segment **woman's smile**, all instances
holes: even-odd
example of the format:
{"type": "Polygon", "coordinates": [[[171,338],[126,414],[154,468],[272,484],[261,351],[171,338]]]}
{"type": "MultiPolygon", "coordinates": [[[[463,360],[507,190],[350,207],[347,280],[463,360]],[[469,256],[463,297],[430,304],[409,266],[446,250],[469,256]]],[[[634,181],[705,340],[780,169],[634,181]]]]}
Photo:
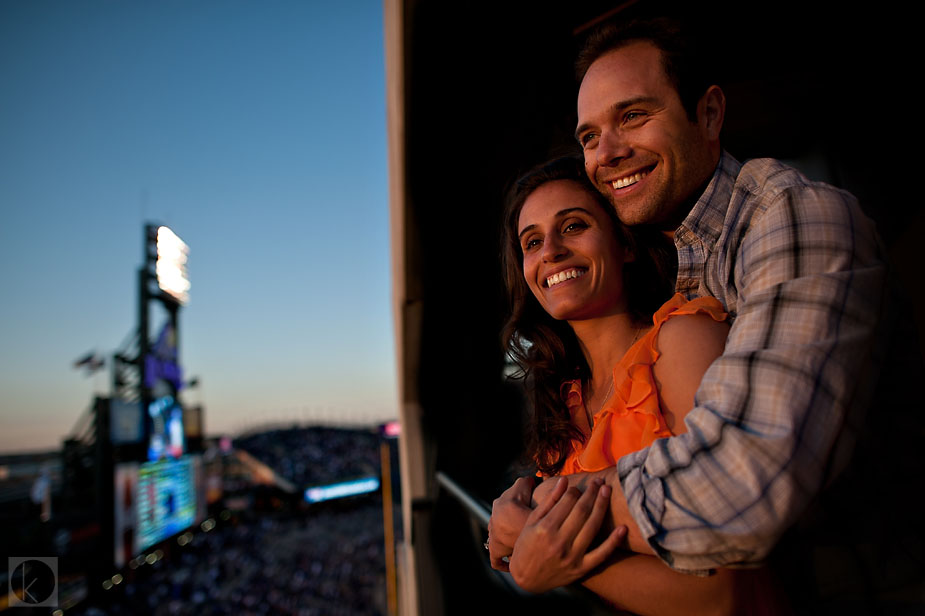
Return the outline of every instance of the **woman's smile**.
{"type": "Polygon", "coordinates": [[[571,268],[551,275],[546,278],[546,286],[550,288],[571,279],[576,279],[582,276],[587,272],[587,268],[571,268]]]}

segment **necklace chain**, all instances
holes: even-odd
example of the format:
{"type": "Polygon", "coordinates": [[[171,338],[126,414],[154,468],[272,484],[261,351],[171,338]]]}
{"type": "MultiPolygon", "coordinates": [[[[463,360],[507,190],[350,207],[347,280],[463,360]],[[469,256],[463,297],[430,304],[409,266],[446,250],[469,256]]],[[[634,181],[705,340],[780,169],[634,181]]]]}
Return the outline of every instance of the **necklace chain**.
{"type": "MultiPolygon", "coordinates": [[[[600,411],[613,392],[614,386],[614,381],[612,371],[611,373],[610,383],[607,391],[604,396],[599,408],[598,409],[598,413],[600,411]]],[[[635,330],[635,334],[628,347],[626,353],[635,344],[642,330],[642,327],[637,326],[635,330]]],[[[589,427],[593,429],[593,418],[594,414],[592,414],[588,407],[588,403],[584,404],[589,427]]],[[[588,402],[590,402],[590,393],[589,391],[588,402]]]]}

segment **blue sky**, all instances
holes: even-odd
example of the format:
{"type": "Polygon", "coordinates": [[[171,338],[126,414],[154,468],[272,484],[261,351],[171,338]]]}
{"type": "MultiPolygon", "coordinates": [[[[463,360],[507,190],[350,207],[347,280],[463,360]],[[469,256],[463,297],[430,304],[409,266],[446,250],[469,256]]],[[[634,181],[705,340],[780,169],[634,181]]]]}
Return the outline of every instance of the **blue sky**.
{"type": "Polygon", "coordinates": [[[92,350],[108,355],[120,345],[137,323],[137,270],[141,264],[144,222],[168,224],[189,246],[190,304],[180,311],[181,358],[187,375],[201,377],[201,388],[188,392],[187,401],[204,405],[207,432],[233,432],[259,422],[312,416],[394,418],[397,401],[390,292],[382,5],[380,0],[136,2],[12,0],[0,3],[0,410],[0,452],[56,447],[97,392],[109,392],[109,370],[87,378],[71,362],[92,350]]]}

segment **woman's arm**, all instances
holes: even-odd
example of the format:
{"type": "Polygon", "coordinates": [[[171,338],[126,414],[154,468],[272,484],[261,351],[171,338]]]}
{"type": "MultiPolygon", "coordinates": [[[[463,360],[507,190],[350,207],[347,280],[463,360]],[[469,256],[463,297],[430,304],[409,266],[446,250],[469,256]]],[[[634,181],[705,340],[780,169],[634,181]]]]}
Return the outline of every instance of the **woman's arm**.
{"type": "Polygon", "coordinates": [[[671,318],[662,325],[656,343],[659,356],[652,369],[658,391],[660,409],[672,434],[677,435],[688,431],[683,419],[694,406],[695,394],[706,371],[715,359],[722,354],[730,326],[725,322],[718,322],[706,315],[698,313],[671,318]]]}
{"type": "Polygon", "coordinates": [[[654,556],[614,550],[622,539],[622,528],[611,534],[597,546],[589,550],[590,540],[602,521],[608,487],[586,478],[591,484],[583,494],[573,486],[566,489],[569,477],[563,477],[546,483],[554,486],[553,490],[531,514],[518,539],[510,559],[510,573],[519,586],[531,592],[541,592],[578,581],[613,606],[641,615],[710,615],[781,614],[788,613],[769,591],[767,571],[719,569],[713,576],[699,577],[674,571],[654,556]]]}
{"type": "Polygon", "coordinates": [[[743,582],[742,576],[752,575],[751,571],[736,571],[720,568],[713,576],[701,577],[680,573],[671,569],[654,556],[623,552],[601,569],[580,581],[583,585],[609,603],[621,609],[643,616],[666,616],[670,615],[697,616],[744,615],[752,612],[748,605],[736,605],[743,582]]]}

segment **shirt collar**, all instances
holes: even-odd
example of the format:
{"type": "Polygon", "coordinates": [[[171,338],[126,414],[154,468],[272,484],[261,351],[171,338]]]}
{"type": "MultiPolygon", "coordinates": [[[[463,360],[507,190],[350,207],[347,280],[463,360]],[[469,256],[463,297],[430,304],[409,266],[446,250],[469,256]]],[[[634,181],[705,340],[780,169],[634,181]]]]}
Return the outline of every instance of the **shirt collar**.
{"type": "Polygon", "coordinates": [[[712,178],[703,193],[675,233],[676,242],[686,243],[684,239],[689,233],[708,246],[713,246],[719,238],[723,230],[726,213],[730,202],[737,177],[742,165],[733,157],[723,150],[712,178]]]}

